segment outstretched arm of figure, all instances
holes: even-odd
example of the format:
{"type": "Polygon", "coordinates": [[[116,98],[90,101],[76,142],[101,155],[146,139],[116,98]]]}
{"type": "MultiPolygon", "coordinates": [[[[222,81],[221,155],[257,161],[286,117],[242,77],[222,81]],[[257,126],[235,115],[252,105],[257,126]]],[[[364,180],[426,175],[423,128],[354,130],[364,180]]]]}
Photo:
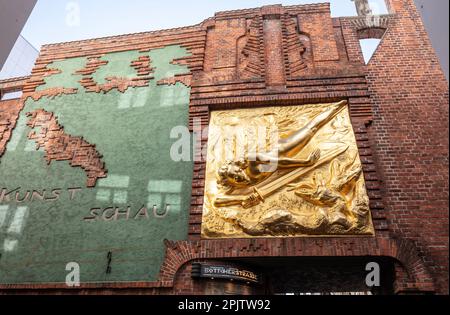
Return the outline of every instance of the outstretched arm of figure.
{"type": "Polygon", "coordinates": [[[289,155],[294,155],[301,151],[311,140],[322,127],[333,119],[340,111],[344,109],[347,104],[346,100],[336,104],[315,117],[304,127],[290,136],[286,139],[281,140],[279,144],[278,151],[281,153],[289,155]]]}
{"type": "Polygon", "coordinates": [[[320,149],[316,149],[318,150],[313,151],[310,155],[307,160],[301,159],[295,159],[283,157],[274,157],[273,155],[260,153],[256,155],[259,164],[277,164],[279,167],[284,168],[302,167],[314,165],[320,158],[321,153],[320,149]]]}

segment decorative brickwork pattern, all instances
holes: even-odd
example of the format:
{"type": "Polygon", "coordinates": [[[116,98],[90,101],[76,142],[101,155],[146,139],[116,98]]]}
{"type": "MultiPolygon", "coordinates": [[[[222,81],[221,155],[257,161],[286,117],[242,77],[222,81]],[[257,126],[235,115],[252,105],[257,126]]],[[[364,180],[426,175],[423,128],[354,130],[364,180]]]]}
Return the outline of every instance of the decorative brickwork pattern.
{"type": "Polygon", "coordinates": [[[94,80],[92,76],[100,67],[108,64],[108,62],[99,58],[90,58],[88,63],[85,69],[76,72],[76,74],[80,74],[84,76],[80,82],[87,92],[92,92],[101,93],[99,92],[107,93],[116,88],[119,92],[124,93],[128,88],[139,87],[144,87],[149,85],[149,81],[154,77],[150,75],[153,70],[150,66],[150,58],[147,56],[143,56],[131,62],[131,66],[137,71],[137,78],[126,78],[114,76],[104,78],[108,82],[104,84],[97,84],[94,80]]]}
{"type": "Polygon", "coordinates": [[[285,39],[285,45],[284,49],[286,70],[286,75],[294,77],[299,76],[305,72],[304,70],[308,67],[304,56],[306,48],[300,39],[300,35],[297,30],[298,30],[298,26],[295,19],[294,19],[288,14],[283,14],[283,36],[285,39]]]}
{"type": "Polygon", "coordinates": [[[269,87],[281,87],[285,85],[286,79],[283,51],[283,37],[281,16],[277,15],[265,15],[263,18],[263,30],[264,46],[265,62],[266,84],[269,87]]]}
{"type": "Polygon", "coordinates": [[[51,88],[40,91],[33,92],[30,96],[34,101],[39,101],[41,98],[46,97],[50,99],[54,99],[54,98],[59,96],[64,95],[76,94],[78,90],[77,89],[69,88],[61,88],[57,87],[59,88],[51,88]]]}
{"type": "Polygon", "coordinates": [[[27,124],[30,128],[34,129],[38,128],[38,131],[31,131],[28,138],[35,141],[37,145],[36,149],[38,150],[42,148],[45,152],[45,158],[48,164],[54,161],[68,161],[72,167],[80,167],[86,172],[87,178],[87,187],[95,187],[96,183],[99,178],[104,178],[108,175],[104,164],[101,159],[101,154],[96,150],[96,146],[89,143],[81,137],[74,137],[65,133],[64,128],[58,122],[57,118],[53,113],[40,109],[27,114],[29,118],[27,124]]]}
{"type": "Polygon", "coordinates": [[[19,112],[22,110],[23,104],[20,100],[12,100],[8,101],[1,101],[0,104],[0,158],[5,152],[7,143],[10,139],[13,130],[16,125],[19,116],[19,112]]]}
{"type": "Polygon", "coordinates": [[[191,87],[192,81],[192,75],[176,75],[172,77],[171,78],[163,79],[157,82],[158,85],[174,85],[177,83],[181,83],[188,87],[191,87]]]}
{"type": "Polygon", "coordinates": [[[143,80],[130,79],[126,78],[113,76],[114,77],[108,77],[104,79],[108,82],[104,84],[96,85],[87,89],[91,92],[101,93],[99,92],[107,93],[116,88],[119,92],[124,93],[128,88],[149,86],[147,79],[143,80]]]}
{"type": "Polygon", "coordinates": [[[261,53],[262,43],[262,39],[260,34],[262,34],[262,21],[260,17],[255,17],[250,23],[245,37],[246,43],[244,47],[240,53],[240,64],[239,62],[240,77],[244,79],[256,77],[262,77],[264,72],[263,69],[264,61],[264,57],[261,53]]]}
{"type": "Polygon", "coordinates": [[[172,64],[179,64],[186,65],[193,74],[197,73],[203,69],[206,38],[206,30],[199,26],[186,27],[167,30],[108,37],[97,39],[45,45],[41,48],[41,52],[30,77],[22,89],[26,98],[36,91],[36,88],[45,84],[44,77],[49,75],[52,70],[48,67],[53,61],[70,58],[83,57],[88,58],[88,62],[85,68],[75,73],[82,75],[81,84],[84,87],[93,92],[117,88],[121,85],[121,89],[132,86],[145,86],[152,78],[151,74],[154,70],[149,68],[150,59],[144,56],[135,61],[131,64],[137,71],[138,75],[136,80],[116,80],[113,78],[102,87],[98,87],[91,77],[96,70],[107,62],[99,59],[107,53],[120,52],[131,50],[137,50],[143,53],[147,52],[153,49],[163,48],[171,45],[179,45],[187,49],[191,55],[186,57],[175,59],[172,64]]]}

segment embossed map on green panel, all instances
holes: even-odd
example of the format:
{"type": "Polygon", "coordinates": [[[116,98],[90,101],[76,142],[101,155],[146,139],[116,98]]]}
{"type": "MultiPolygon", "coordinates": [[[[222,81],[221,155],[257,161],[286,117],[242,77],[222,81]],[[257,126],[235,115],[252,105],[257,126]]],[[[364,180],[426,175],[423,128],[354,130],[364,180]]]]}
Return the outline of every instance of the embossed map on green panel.
{"type": "MultiPolygon", "coordinates": [[[[164,256],[164,239],[179,240],[187,238],[187,232],[193,165],[190,161],[176,162],[171,159],[171,147],[177,139],[170,139],[173,127],[187,126],[190,88],[180,83],[158,86],[157,81],[190,72],[186,66],[178,65],[172,61],[189,55],[188,51],[178,46],[170,46],[147,52],[132,51],[107,54],[100,59],[105,62],[92,76],[96,84],[104,84],[107,77],[135,78],[138,71],[131,66],[132,62],[142,56],[150,57],[153,78],[147,87],[129,87],[123,94],[115,88],[105,93],[87,92],[79,82],[83,76],[75,73],[86,66],[88,58],[75,58],[54,62],[47,67],[61,71],[45,77],[46,84],[39,87],[38,91],[54,88],[78,89],[77,94],[65,94],[54,97],[42,97],[38,102],[29,97],[0,162],[0,283],[64,283],[67,276],[66,265],[72,261],[80,265],[81,282],[156,281],[164,256]],[[98,178],[94,187],[87,187],[87,170],[70,164],[68,159],[85,161],[86,157],[70,156],[66,159],[47,161],[44,155],[53,149],[42,146],[37,150],[37,140],[30,139],[29,132],[41,133],[40,117],[35,117],[35,125],[30,124],[31,117],[26,115],[37,110],[51,115],[57,125],[63,129],[69,141],[60,145],[95,145],[91,153],[96,151],[107,172],[106,177],[98,178]]],[[[89,157],[95,159],[95,153],[89,157]]]]}

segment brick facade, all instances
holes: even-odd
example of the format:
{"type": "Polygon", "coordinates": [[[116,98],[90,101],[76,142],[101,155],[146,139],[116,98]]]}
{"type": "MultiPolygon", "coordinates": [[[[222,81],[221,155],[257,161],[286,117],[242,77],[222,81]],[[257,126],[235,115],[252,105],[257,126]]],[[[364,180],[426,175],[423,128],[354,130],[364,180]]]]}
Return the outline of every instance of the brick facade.
{"type": "MultiPolygon", "coordinates": [[[[76,289],[66,289],[61,285],[18,285],[0,286],[7,293],[84,293],[203,294],[205,288],[190,278],[190,266],[192,262],[248,259],[258,257],[368,257],[392,259],[395,269],[394,293],[448,293],[448,86],[418,13],[412,0],[388,0],[389,15],[382,16],[376,21],[363,17],[331,18],[329,4],[318,4],[284,7],[277,5],[253,9],[222,12],[196,26],[178,29],[121,36],[44,46],[30,78],[0,82],[0,89],[11,89],[11,82],[15,82],[13,88],[24,90],[23,102],[27,96],[35,97],[45,75],[50,71],[47,66],[51,61],[72,57],[89,56],[92,61],[82,73],[91,76],[101,56],[107,52],[138,50],[142,51],[177,44],[189,50],[192,56],[175,62],[188,65],[192,74],[175,80],[191,86],[190,127],[195,132],[194,125],[208,126],[210,110],[292,105],[348,100],[364,171],[376,233],[374,238],[324,238],[232,240],[202,240],[200,236],[205,174],[205,161],[195,163],[188,239],[184,241],[166,241],[166,257],[157,282],[86,284],[76,289]],[[359,41],[365,38],[382,38],[381,43],[369,64],[365,65],[359,41]]],[[[21,101],[0,102],[0,157],[22,106],[21,101]]],[[[132,63],[139,71],[139,79],[122,84],[145,84],[151,74],[148,60],[141,59],[132,63]]],[[[83,86],[99,93],[101,89],[88,77],[81,81],[83,86]]],[[[200,137],[203,145],[207,143],[207,135],[200,137]]]]}

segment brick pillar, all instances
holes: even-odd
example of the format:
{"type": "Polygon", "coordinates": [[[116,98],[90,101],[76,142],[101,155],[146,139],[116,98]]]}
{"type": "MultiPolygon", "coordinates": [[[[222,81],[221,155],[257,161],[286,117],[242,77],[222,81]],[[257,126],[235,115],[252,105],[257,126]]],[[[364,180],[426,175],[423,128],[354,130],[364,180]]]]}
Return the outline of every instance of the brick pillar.
{"type": "Polygon", "coordinates": [[[267,6],[262,9],[263,22],[265,63],[266,73],[266,85],[269,87],[284,87],[286,84],[286,79],[283,52],[283,45],[282,24],[281,17],[284,9],[280,6],[267,6]]]}
{"type": "MultiPolygon", "coordinates": [[[[421,19],[420,15],[412,0],[389,0],[389,6],[395,13],[378,49],[367,66],[369,87],[374,110],[374,121],[372,127],[374,146],[378,167],[382,170],[383,184],[383,198],[392,236],[414,241],[433,279],[425,275],[420,276],[420,269],[415,271],[418,277],[422,277],[420,282],[425,284],[419,289],[427,292],[426,283],[434,281],[437,294],[448,294],[449,243],[448,214],[449,209],[448,190],[449,186],[448,151],[449,112],[448,85],[421,19]]],[[[416,288],[406,287],[409,291],[416,288]]]]}

